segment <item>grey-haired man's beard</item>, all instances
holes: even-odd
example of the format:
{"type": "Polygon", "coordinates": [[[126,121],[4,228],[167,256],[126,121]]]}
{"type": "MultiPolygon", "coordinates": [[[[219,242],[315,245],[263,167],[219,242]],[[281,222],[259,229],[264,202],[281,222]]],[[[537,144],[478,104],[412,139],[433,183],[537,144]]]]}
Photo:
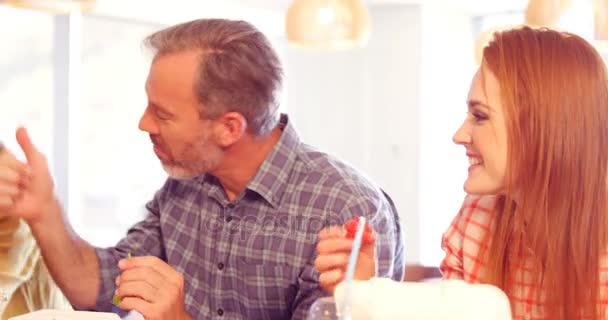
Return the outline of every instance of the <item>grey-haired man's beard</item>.
{"type": "Polygon", "coordinates": [[[217,166],[217,162],[211,162],[204,160],[198,168],[186,167],[178,165],[172,164],[168,164],[162,163],[163,168],[168,175],[172,178],[176,179],[185,180],[192,179],[202,175],[210,171],[217,166]]]}
{"type": "Polygon", "coordinates": [[[175,160],[170,163],[161,162],[164,170],[171,177],[177,179],[193,179],[215,169],[219,165],[225,153],[218,146],[207,144],[203,144],[198,146],[192,146],[192,148],[187,148],[187,153],[183,154],[180,158],[185,160],[177,161],[175,160]]]}
{"type": "Polygon", "coordinates": [[[183,168],[175,165],[171,165],[162,163],[162,166],[165,172],[172,178],[180,180],[186,180],[196,178],[198,175],[183,168]]]}

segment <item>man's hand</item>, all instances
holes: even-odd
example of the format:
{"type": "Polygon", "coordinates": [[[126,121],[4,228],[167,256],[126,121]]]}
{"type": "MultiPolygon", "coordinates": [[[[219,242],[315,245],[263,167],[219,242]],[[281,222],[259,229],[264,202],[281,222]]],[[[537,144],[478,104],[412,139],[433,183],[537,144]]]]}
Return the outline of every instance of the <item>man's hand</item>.
{"type": "Polygon", "coordinates": [[[124,310],[135,310],[142,314],[146,320],[180,320],[193,319],[186,313],[184,302],[184,279],[182,275],[163,261],[155,257],[146,256],[144,257],[134,257],[119,261],[119,267],[121,270],[121,274],[116,280],[117,290],[116,294],[121,298],[120,308],[124,310]]]}

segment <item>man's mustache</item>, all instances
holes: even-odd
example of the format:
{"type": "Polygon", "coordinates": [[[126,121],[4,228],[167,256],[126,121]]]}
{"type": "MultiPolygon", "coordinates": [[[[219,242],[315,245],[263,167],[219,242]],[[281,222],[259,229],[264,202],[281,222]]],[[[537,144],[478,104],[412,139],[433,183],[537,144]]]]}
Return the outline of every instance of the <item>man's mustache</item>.
{"type": "Polygon", "coordinates": [[[162,146],[162,142],[160,138],[161,137],[150,135],[150,139],[152,143],[156,146],[162,146]]]}

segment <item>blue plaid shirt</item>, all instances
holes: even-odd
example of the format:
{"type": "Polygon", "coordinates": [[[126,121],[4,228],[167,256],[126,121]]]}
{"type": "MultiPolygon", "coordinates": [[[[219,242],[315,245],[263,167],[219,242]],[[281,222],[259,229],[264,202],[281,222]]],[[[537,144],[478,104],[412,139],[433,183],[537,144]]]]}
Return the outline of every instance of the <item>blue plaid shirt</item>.
{"type": "Polygon", "coordinates": [[[281,115],[282,136],[247,187],[233,203],[229,201],[217,179],[209,174],[192,180],[177,180],[169,178],[147,205],[149,215],[130,229],[127,235],[114,248],[96,249],[100,264],[101,282],[97,310],[110,311],[112,296],[115,289],[114,280],[119,274],[117,263],[129,250],[136,256],[152,255],[160,258],[185,276],[185,308],[195,319],[304,319],[311,304],[324,294],[318,284],[318,274],[314,268],[318,232],[325,226],[342,224],[355,215],[366,215],[378,234],[379,275],[401,280],[404,269],[403,239],[397,213],[390,199],[376,186],[354,169],[340,161],[301,142],[286,115],[281,115]]]}

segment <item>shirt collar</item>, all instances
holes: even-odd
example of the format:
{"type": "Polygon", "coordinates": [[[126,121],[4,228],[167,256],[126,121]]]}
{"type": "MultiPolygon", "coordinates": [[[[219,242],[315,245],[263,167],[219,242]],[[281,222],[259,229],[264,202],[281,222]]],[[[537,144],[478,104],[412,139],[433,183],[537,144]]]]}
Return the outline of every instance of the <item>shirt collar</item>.
{"type": "Polygon", "coordinates": [[[247,187],[247,189],[257,193],[267,201],[271,205],[276,208],[279,204],[284,192],[287,188],[288,181],[290,172],[294,165],[297,157],[297,150],[301,142],[287,115],[281,114],[279,125],[282,129],[282,134],[270,153],[260,167],[258,171],[247,187]]]}
{"type": "MultiPolygon", "coordinates": [[[[281,136],[259,168],[255,175],[248,184],[246,190],[254,192],[260,196],[274,208],[278,207],[280,201],[287,186],[290,172],[295,163],[297,156],[297,149],[300,144],[300,140],[297,133],[290,122],[287,114],[281,114],[279,124],[282,131],[281,136]]],[[[209,174],[205,174],[197,178],[200,183],[207,184],[209,196],[222,203],[225,198],[224,192],[217,178],[209,174]]]]}

